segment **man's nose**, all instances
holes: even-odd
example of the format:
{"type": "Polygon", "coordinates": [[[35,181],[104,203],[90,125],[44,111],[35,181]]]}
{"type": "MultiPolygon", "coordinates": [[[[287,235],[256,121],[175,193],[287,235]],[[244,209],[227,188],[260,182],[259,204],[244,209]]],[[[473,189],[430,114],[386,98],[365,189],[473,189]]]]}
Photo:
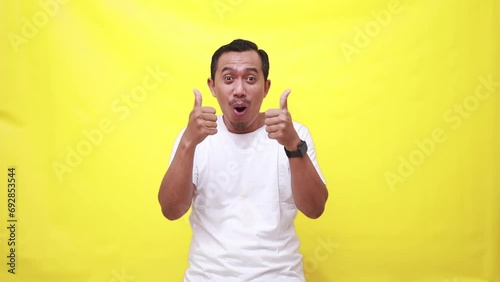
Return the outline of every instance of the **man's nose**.
{"type": "Polygon", "coordinates": [[[238,79],[234,84],[234,96],[241,97],[246,95],[243,81],[240,79],[238,79]]]}

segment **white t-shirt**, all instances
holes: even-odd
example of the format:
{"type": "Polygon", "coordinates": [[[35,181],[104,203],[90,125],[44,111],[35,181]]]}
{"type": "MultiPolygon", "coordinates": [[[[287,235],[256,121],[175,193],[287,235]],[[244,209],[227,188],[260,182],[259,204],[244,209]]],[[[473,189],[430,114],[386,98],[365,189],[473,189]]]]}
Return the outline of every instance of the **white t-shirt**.
{"type": "MultiPolygon", "coordinates": [[[[189,266],[185,273],[184,282],[274,281],[299,282],[305,281],[302,263],[302,256],[299,252],[299,242],[293,223],[297,213],[292,194],[289,161],[282,146],[275,140],[269,139],[264,126],[251,133],[243,134],[234,134],[229,132],[223,121],[222,116],[218,116],[217,125],[218,133],[208,137],[197,146],[194,157],[193,182],[197,187],[193,199],[190,219],[193,235],[189,252],[189,266]]],[[[301,139],[306,141],[308,146],[308,154],[320,176],[324,180],[316,160],[314,145],[307,128],[294,121],[294,126],[301,139]]],[[[173,156],[183,133],[182,131],[175,142],[173,156]]]]}

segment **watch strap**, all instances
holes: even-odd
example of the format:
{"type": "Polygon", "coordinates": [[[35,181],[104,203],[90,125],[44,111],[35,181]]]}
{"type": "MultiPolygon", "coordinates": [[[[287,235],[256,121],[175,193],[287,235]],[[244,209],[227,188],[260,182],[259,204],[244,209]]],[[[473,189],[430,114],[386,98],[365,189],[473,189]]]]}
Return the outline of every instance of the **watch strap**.
{"type": "Polygon", "coordinates": [[[285,152],[288,158],[300,158],[304,156],[307,152],[307,144],[305,141],[301,140],[301,142],[298,146],[296,151],[290,151],[288,150],[284,147],[285,152]]]}

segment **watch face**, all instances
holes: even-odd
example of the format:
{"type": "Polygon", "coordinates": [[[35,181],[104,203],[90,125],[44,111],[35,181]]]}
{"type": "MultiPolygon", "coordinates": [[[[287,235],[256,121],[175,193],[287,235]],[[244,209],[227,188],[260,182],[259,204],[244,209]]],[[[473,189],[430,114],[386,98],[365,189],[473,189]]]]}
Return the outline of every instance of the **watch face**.
{"type": "Polygon", "coordinates": [[[308,144],[304,141],[303,140],[299,146],[299,150],[301,154],[301,157],[305,155],[306,154],[308,149],[307,145],[308,144]]]}
{"type": "Polygon", "coordinates": [[[289,158],[302,157],[306,154],[308,149],[307,144],[305,141],[301,141],[297,149],[297,151],[289,151],[284,148],[287,156],[289,158]]]}

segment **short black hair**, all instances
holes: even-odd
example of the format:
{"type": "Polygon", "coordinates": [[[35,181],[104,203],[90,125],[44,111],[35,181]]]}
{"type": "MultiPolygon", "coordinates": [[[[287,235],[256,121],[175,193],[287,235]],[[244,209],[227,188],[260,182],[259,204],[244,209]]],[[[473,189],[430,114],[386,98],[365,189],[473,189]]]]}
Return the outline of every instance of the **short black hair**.
{"type": "Polygon", "coordinates": [[[218,61],[221,55],[227,52],[233,52],[256,51],[259,55],[261,59],[264,78],[266,80],[268,79],[269,69],[269,59],[267,53],[263,50],[258,48],[256,44],[250,41],[241,39],[235,39],[230,43],[222,46],[213,54],[211,62],[211,77],[214,81],[218,61]]]}

